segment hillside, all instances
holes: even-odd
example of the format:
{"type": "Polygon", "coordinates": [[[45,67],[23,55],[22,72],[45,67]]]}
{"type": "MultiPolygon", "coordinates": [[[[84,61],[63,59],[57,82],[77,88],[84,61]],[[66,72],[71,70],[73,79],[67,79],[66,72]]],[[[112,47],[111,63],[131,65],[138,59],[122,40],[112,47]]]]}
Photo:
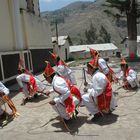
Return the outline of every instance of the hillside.
{"type": "MultiPolygon", "coordinates": [[[[77,45],[83,43],[87,44],[86,43],[85,31],[88,30],[89,30],[91,23],[96,30],[96,32],[98,37],[98,41],[95,41],[95,43],[100,43],[99,37],[101,36],[100,31],[102,25],[110,36],[111,36],[111,40],[110,41],[114,43],[119,47],[121,45],[120,43],[123,38],[127,36],[126,21],[126,19],[120,19],[116,20],[115,15],[120,12],[116,10],[118,9],[111,9],[103,5],[105,1],[106,0],[98,0],[95,2],[76,2],[69,5],[59,10],[58,10],[51,12],[46,12],[42,13],[42,16],[47,18],[50,22],[52,29],[52,36],[55,36],[55,26],[54,24],[56,19],[57,19],[58,25],[58,34],[61,35],[68,35],[70,36],[73,43],[73,44],[77,45]],[[111,14],[112,12],[113,14],[113,15],[111,14]]],[[[140,32],[139,30],[138,33],[140,32]]]]}

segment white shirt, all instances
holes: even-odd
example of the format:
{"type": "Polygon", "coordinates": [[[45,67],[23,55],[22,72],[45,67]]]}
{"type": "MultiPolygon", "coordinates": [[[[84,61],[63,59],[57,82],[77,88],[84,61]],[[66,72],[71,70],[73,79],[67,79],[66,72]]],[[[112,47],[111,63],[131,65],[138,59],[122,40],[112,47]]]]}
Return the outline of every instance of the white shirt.
{"type": "Polygon", "coordinates": [[[105,75],[109,73],[109,69],[107,65],[107,63],[103,58],[99,58],[98,61],[99,68],[105,75]]]}
{"type": "Polygon", "coordinates": [[[76,84],[76,80],[72,70],[68,67],[63,65],[58,65],[57,68],[57,70],[56,70],[58,74],[64,77],[72,82],[72,84],[76,85],[74,84],[76,84]]]}
{"type": "Polygon", "coordinates": [[[55,75],[53,79],[52,84],[54,91],[55,91],[61,94],[61,95],[58,96],[58,98],[56,98],[53,100],[57,103],[63,103],[70,95],[70,90],[65,80],[59,76],[57,75],[55,75]]]}
{"type": "Polygon", "coordinates": [[[102,73],[98,71],[96,72],[95,73],[92,77],[92,80],[90,84],[89,83],[88,93],[90,93],[90,96],[96,97],[102,94],[104,91],[106,87],[107,83],[106,76],[102,73]]]}
{"type": "Polygon", "coordinates": [[[5,87],[3,83],[1,81],[0,83],[0,92],[2,92],[6,95],[10,94],[9,93],[9,89],[5,87]]]}

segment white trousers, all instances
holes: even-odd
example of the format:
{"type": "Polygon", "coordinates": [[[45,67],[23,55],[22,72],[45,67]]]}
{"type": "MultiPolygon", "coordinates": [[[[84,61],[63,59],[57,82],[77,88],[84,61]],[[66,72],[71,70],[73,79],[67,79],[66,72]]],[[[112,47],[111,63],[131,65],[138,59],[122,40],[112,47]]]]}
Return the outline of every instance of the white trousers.
{"type": "MultiPolygon", "coordinates": [[[[97,106],[97,102],[95,98],[94,99],[89,96],[89,93],[85,94],[82,96],[83,105],[84,104],[89,112],[93,115],[99,112],[99,110],[97,106]]],[[[110,105],[110,109],[111,111],[115,110],[116,106],[117,106],[117,102],[115,97],[113,93],[112,96],[112,97],[110,105]]]]}
{"type": "MultiPolygon", "coordinates": [[[[71,119],[70,118],[70,115],[66,112],[66,108],[64,104],[60,103],[56,103],[56,104],[52,106],[55,111],[63,118],[67,120],[71,119]]],[[[73,99],[75,107],[79,104],[80,101],[74,96],[73,95],[73,99]]],[[[55,97],[58,98],[60,97],[55,97]]]]}
{"type": "Polygon", "coordinates": [[[93,115],[99,112],[98,108],[96,104],[96,101],[92,99],[89,95],[89,93],[87,93],[82,96],[82,101],[83,103],[86,107],[89,112],[93,115]]]}

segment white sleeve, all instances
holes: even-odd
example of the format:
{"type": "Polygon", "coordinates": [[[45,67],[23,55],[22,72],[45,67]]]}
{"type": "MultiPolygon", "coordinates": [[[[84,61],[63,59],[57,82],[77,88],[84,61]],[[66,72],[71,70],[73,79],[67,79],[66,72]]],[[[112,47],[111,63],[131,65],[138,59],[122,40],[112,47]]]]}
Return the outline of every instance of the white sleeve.
{"type": "Polygon", "coordinates": [[[18,75],[16,78],[17,81],[21,89],[22,88],[24,87],[23,82],[29,82],[30,80],[30,75],[26,74],[23,73],[23,74],[18,75]]]}
{"type": "Polygon", "coordinates": [[[69,89],[67,84],[64,79],[60,78],[58,79],[60,80],[56,80],[54,83],[54,87],[55,91],[56,91],[61,94],[59,97],[60,98],[55,98],[54,100],[57,104],[59,102],[63,103],[70,95],[70,89],[69,89]]]}
{"type": "Polygon", "coordinates": [[[99,69],[100,67],[101,71],[103,71],[104,74],[108,74],[109,73],[109,69],[107,65],[105,60],[101,58],[98,60],[99,69]]]}
{"type": "Polygon", "coordinates": [[[65,67],[63,65],[59,65],[57,68],[57,70],[56,70],[58,74],[63,76],[65,73],[65,67]]]}
{"type": "Polygon", "coordinates": [[[136,72],[133,70],[129,70],[129,71],[128,75],[126,79],[127,79],[129,83],[130,80],[130,82],[135,80],[137,77],[136,72]]]}
{"type": "Polygon", "coordinates": [[[105,89],[107,84],[107,80],[105,79],[105,75],[101,74],[102,75],[99,74],[97,75],[92,79],[92,83],[94,84],[92,89],[89,89],[88,91],[90,94],[90,96],[96,97],[100,95],[104,92],[105,89]]]}
{"type": "Polygon", "coordinates": [[[9,93],[9,89],[6,87],[4,85],[1,81],[0,83],[0,92],[4,93],[6,95],[10,94],[9,93]]]}

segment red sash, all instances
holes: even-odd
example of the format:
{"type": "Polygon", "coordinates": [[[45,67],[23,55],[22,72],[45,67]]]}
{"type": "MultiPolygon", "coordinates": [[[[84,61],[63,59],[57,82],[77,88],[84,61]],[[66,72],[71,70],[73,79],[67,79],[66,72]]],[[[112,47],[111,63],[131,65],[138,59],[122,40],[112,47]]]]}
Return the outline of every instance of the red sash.
{"type": "Polygon", "coordinates": [[[130,70],[134,70],[131,68],[129,68],[125,71],[124,76],[127,77],[128,75],[130,70]]]}
{"type": "Polygon", "coordinates": [[[72,95],[79,99],[80,103],[82,101],[81,94],[79,90],[76,86],[72,85],[72,87],[70,89],[72,95]]]}
{"type": "MultiPolygon", "coordinates": [[[[130,89],[131,89],[131,85],[127,82],[129,81],[125,81],[123,87],[123,88],[127,90],[130,89]]],[[[132,68],[128,68],[124,73],[124,75],[125,79],[128,75],[130,70],[134,70],[132,68]]]]}
{"type": "Polygon", "coordinates": [[[114,71],[113,70],[113,69],[108,66],[109,70],[109,72],[110,73],[106,74],[106,76],[111,83],[113,82],[118,83],[118,81],[114,71]]]}
{"type": "MultiPolygon", "coordinates": [[[[66,109],[68,113],[73,113],[75,110],[74,102],[73,101],[72,94],[70,94],[70,95],[64,102],[66,109]]],[[[66,82],[69,88],[70,89],[71,89],[70,86],[65,78],[61,76],[58,76],[62,78],[66,81],[66,82]]],[[[57,91],[54,89],[59,95],[63,95],[57,91]]]]}
{"type": "Polygon", "coordinates": [[[70,95],[64,102],[64,103],[66,107],[67,112],[69,113],[73,113],[75,111],[75,107],[73,101],[72,95],[70,95]]]}
{"type": "Polygon", "coordinates": [[[71,83],[71,81],[69,81],[69,80],[62,77],[67,83],[70,89],[71,94],[77,98],[78,98],[80,102],[82,100],[80,91],[79,90],[76,86],[71,83]]]}
{"type": "Polygon", "coordinates": [[[30,75],[30,81],[27,85],[27,89],[28,89],[30,95],[34,95],[36,93],[37,89],[36,81],[35,81],[34,77],[30,75]]]}
{"type": "Polygon", "coordinates": [[[112,91],[111,84],[107,78],[106,77],[107,83],[107,85],[105,90],[101,95],[97,97],[98,103],[98,107],[100,111],[105,110],[109,110],[110,108],[110,104],[112,95],[112,91]]]}

